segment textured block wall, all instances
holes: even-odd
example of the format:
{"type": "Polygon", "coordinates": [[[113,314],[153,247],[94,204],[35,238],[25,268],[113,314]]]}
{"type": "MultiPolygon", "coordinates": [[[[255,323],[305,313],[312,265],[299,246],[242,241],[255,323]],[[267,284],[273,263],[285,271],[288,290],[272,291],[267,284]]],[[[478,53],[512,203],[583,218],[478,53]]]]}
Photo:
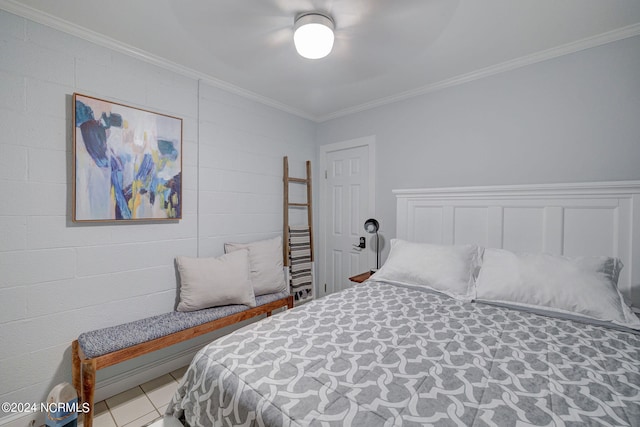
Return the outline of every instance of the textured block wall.
{"type": "MultiPolygon", "coordinates": [[[[310,122],[178,74],[16,16],[0,10],[0,206],[0,402],[41,402],[56,383],[71,380],[70,343],[82,332],[173,310],[176,299],[176,278],[173,262],[175,255],[206,256],[221,254],[224,241],[246,241],[279,235],[282,227],[282,156],[287,154],[302,172],[304,159],[315,161],[314,124],[310,122]],[[72,224],[72,95],[77,92],[183,118],[183,217],[182,221],[126,224],[72,224]]],[[[98,382],[168,354],[162,354],[99,372],[98,382]]]]}

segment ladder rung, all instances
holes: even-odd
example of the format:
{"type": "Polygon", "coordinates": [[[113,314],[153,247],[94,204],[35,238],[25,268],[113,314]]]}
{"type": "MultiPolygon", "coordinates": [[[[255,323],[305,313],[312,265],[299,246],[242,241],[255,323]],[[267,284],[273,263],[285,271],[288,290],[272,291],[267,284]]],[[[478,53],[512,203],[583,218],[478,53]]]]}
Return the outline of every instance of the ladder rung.
{"type": "Polygon", "coordinates": [[[307,179],[303,178],[292,178],[290,177],[286,179],[290,182],[301,183],[305,183],[305,185],[308,181],[307,179]]]}
{"type": "Polygon", "coordinates": [[[288,156],[283,156],[283,182],[284,186],[283,193],[284,204],[283,225],[284,230],[283,235],[283,263],[287,266],[291,265],[290,259],[289,224],[289,208],[301,208],[306,209],[309,229],[310,255],[310,260],[314,262],[314,249],[312,218],[312,184],[311,161],[306,160],[306,178],[289,177],[289,171],[288,156]],[[305,184],[306,188],[306,199],[301,197],[297,200],[306,200],[307,203],[289,203],[290,183],[305,184]]]}

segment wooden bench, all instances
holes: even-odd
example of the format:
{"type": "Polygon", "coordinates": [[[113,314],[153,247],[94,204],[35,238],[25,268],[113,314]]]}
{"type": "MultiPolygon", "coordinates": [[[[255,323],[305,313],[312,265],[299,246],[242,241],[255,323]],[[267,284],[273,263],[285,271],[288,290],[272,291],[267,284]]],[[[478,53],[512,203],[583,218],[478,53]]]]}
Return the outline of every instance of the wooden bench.
{"type": "Polygon", "coordinates": [[[128,323],[81,334],[72,344],[72,368],[73,384],[78,394],[79,402],[87,402],[90,408],[84,415],[84,427],[92,427],[96,371],[190,339],[263,314],[270,316],[273,310],[285,307],[293,309],[293,297],[285,293],[256,296],[257,307],[251,308],[240,305],[218,307],[192,312],[172,312],[128,323]]]}

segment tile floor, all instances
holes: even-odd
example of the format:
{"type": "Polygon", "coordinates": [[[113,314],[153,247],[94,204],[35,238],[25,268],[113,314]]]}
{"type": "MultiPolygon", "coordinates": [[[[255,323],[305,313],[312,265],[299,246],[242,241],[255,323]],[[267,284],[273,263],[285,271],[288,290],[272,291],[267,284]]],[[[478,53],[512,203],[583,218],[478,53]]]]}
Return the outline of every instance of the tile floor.
{"type": "Polygon", "coordinates": [[[114,396],[103,401],[97,402],[94,407],[93,427],[141,427],[149,424],[163,415],[167,406],[178,386],[178,382],[187,370],[186,366],[182,368],[114,396]]]}

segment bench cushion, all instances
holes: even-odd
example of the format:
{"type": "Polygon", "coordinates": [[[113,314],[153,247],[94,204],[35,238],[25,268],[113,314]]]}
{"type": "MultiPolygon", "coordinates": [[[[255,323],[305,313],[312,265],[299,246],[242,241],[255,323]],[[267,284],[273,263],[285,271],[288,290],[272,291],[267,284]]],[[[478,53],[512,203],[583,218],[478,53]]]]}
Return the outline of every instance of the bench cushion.
{"type": "MultiPolygon", "coordinates": [[[[234,314],[248,310],[246,305],[229,305],[190,312],[180,312],[176,311],[155,316],[119,325],[83,333],[78,338],[78,343],[85,356],[90,359],[110,353],[193,327],[234,314]]],[[[263,305],[289,296],[288,291],[255,297],[257,306],[263,305]]]]}

